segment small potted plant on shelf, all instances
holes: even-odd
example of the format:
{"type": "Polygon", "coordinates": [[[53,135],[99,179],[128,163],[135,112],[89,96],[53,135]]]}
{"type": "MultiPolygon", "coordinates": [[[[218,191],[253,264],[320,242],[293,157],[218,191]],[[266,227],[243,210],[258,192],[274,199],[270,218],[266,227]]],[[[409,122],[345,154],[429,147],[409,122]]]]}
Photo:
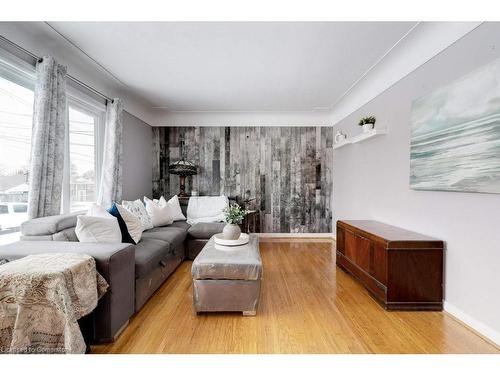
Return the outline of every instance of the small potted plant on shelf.
{"type": "Polygon", "coordinates": [[[236,203],[230,203],[224,211],[224,220],[226,224],[223,229],[223,235],[225,239],[235,240],[239,238],[241,234],[241,230],[238,224],[240,224],[248,211],[240,206],[236,203]]]}
{"type": "Polygon", "coordinates": [[[361,118],[358,124],[360,126],[362,126],[363,132],[368,132],[373,129],[376,121],[376,118],[373,116],[369,116],[361,118]]]}

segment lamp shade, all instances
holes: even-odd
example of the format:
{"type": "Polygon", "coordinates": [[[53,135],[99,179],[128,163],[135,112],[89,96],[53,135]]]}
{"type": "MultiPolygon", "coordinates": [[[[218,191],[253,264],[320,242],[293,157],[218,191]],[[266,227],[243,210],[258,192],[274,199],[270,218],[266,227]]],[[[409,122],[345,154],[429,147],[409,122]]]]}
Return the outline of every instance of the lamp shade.
{"type": "Polygon", "coordinates": [[[197,174],[197,170],[196,166],[192,163],[188,161],[184,160],[179,160],[179,161],[173,163],[173,164],[169,165],[168,172],[171,174],[182,176],[188,176],[195,175],[197,174]]]}

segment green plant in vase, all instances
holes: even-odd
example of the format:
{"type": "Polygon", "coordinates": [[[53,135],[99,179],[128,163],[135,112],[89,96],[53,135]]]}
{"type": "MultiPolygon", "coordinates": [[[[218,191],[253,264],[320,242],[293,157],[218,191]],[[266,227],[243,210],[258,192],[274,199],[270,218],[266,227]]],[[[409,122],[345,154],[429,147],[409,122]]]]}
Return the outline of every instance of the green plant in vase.
{"type": "Polygon", "coordinates": [[[223,229],[223,235],[225,239],[235,240],[239,238],[241,234],[241,230],[238,224],[242,224],[241,223],[248,211],[236,203],[231,203],[223,210],[224,216],[224,221],[226,224],[223,229]]]}

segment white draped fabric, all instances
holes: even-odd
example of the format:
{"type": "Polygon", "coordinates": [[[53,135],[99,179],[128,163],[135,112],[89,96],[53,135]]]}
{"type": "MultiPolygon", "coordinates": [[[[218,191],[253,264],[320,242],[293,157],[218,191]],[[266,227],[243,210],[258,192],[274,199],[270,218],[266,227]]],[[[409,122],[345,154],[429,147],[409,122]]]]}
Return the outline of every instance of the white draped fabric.
{"type": "Polygon", "coordinates": [[[35,218],[60,214],[64,161],[65,134],[67,105],[66,92],[66,67],[58,64],[52,57],[44,57],[41,61],[37,63],[36,72],[37,77],[35,87],[31,153],[29,178],[28,217],[35,218]]]}
{"type": "Polygon", "coordinates": [[[106,109],[106,118],[104,144],[102,170],[97,204],[105,208],[109,208],[113,202],[120,202],[122,197],[122,174],[123,152],[123,122],[122,118],[123,106],[121,99],[114,99],[112,102],[108,101],[106,109]]]}

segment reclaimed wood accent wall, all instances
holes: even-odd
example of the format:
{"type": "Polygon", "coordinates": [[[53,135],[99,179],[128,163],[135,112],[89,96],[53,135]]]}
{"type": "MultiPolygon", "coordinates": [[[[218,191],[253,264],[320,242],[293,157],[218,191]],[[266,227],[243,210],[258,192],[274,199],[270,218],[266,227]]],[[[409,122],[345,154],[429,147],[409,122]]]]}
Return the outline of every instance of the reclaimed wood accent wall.
{"type": "Polygon", "coordinates": [[[333,152],[333,129],[329,127],[153,127],[153,194],[155,198],[162,195],[171,196],[179,192],[179,177],[168,173],[168,164],[178,160],[182,154],[198,167],[198,175],[187,178],[186,191],[196,190],[201,195],[217,195],[222,194],[240,199],[256,198],[250,207],[260,210],[259,232],[288,233],[332,233],[332,209],[331,205],[333,152]],[[184,139],[184,147],[181,151],[181,139],[184,139]]]}

